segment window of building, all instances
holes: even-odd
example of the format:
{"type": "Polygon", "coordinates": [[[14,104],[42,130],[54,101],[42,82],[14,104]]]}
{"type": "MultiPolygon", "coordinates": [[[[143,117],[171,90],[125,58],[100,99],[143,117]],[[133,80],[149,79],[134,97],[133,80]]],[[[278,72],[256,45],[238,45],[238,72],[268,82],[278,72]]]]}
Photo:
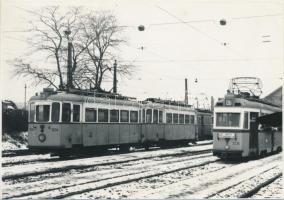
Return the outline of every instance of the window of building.
{"type": "Polygon", "coordinates": [[[85,121],[88,122],[96,122],[97,120],[97,110],[93,108],[86,108],[85,111],[85,121]]]}
{"type": "Polygon", "coordinates": [[[52,117],[51,115],[52,119],[51,121],[54,122],[59,122],[60,115],[59,117],[60,113],[60,103],[56,102],[52,103],[52,117]]]}
{"type": "Polygon", "coordinates": [[[130,111],[130,122],[132,122],[137,123],[138,121],[138,111],[130,111]]]}
{"type": "Polygon", "coordinates": [[[159,123],[162,123],[163,121],[163,112],[161,111],[159,111],[159,123]]]}
{"type": "Polygon", "coordinates": [[[158,123],[158,110],[153,110],[153,123],[158,123]]]}
{"type": "Polygon", "coordinates": [[[172,113],[166,113],[166,122],[168,123],[172,123],[172,113]]]}
{"type": "Polygon", "coordinates": [[[179,122],[178,119],[178,114],[173,114],[173,123],[177,123],[176,124],[179,122]]]}
{"type": "Polygon", "coordinates": [[[129,122],[129,111],[127,110],[121,110],[120,113],[120,118],[121,122],[129,122]]]}
{"type": "Polygon", "coordinates": [[[180,124],[184,124],[184,114],[179,114],[179,122],[180,124]]]}
{"type": "Polygon", "coordinates": [[[110,122],[119,122],[119,110],[110,110],[110,122]]]}
{"type": "Polygon", "coordinates": [[[63,103],[62,106],[62,122],[70,122],[71,118],[71,104],[69,103],[63,103]]]}
{"type": "Polygon", "coordinates": [[[80,105],[73,105],[73,122],[79,122],[80,120],[80,105]]]}
{"type": "Polygon", "coordinates": [[[50,111],[50,105],[37,105],[36,108],[36,121],[39,122],[47,122],[49,121],[50,111]]]}

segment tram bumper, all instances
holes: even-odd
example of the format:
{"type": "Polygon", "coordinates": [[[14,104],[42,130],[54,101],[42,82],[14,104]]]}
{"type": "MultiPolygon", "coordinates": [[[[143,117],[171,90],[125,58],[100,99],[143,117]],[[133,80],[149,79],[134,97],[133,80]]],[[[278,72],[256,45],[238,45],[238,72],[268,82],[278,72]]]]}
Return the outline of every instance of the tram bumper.
{"type": "Polygon", "coordinates": [[[225,158],[223,159],[230,158],[241,158],[242,156],[242,152],[244,151],[238,151],[234,150],[236,151],[222,150],[213,150],[213,155],[218,157],[221,158],[225,158]]]}

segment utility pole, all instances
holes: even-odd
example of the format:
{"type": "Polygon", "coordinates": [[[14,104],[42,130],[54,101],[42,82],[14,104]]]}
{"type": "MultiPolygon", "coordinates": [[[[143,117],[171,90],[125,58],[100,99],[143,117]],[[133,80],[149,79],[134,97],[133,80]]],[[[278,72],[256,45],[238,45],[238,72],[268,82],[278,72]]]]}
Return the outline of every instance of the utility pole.
{"type": "Polygon", "coordinates": [[[26,88],[27,88],[25,83],[24,90],[25,88],[24,99],[24,108],[26,111],[26,88]]]}
{"type": "Polygon", "coordinates": [[[117,91],[117,73],[116,75],[117,71],[117,63],[116,59],[113,66],[114,68],[113,83],[113,93],[115,93],[116,95],[117,91]]]}
{"type": "Polygon", "coordinates": [[[69,37],[70,33],[71,34],[70,28],[69,30],[69,25],[68,28],[65,32],[64,30],[64,32],[68,40],[68,53],[67,70],[67,90],[70,90],[68,89],[73,88],[73,84],[72,69],[72,42],[70,38],[69,37]]]}
{"type": "Polygon", "coordinates": [[[188,102],[188,89],[187,78],[185,78],[185,103],[187,106],[188,102]]]}

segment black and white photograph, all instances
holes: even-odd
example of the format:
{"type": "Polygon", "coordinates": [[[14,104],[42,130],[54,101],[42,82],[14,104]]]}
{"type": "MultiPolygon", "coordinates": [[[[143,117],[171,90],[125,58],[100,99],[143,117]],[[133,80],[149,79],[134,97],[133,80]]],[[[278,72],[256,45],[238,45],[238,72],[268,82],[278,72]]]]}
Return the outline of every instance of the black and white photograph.
{"type": "Polygon", "coordinates": [[[0,0],[0,37],[1,113],[1,199],[243,199],[283,199],[282,104],[284,49],[283,14],[284,2],[279,0],[47,0],[0,0]]]}

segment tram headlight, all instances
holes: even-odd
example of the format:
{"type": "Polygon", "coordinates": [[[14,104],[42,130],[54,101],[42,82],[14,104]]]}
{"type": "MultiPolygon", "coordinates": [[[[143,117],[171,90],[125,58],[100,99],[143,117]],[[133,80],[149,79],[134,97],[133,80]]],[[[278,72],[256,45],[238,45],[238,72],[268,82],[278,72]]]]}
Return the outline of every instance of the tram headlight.
{"type": "Polygon", "coordinates": [[[40,142],[44,142],[46,139],[46,135],[44,134],[40,134],[38,137],[38,138],[40,142]]]}
{"type": "Polygon", "coordinates": [[[228,150],[229,148],[228,144],[227,146],[226,144],[225,149],[228,150]]]}

